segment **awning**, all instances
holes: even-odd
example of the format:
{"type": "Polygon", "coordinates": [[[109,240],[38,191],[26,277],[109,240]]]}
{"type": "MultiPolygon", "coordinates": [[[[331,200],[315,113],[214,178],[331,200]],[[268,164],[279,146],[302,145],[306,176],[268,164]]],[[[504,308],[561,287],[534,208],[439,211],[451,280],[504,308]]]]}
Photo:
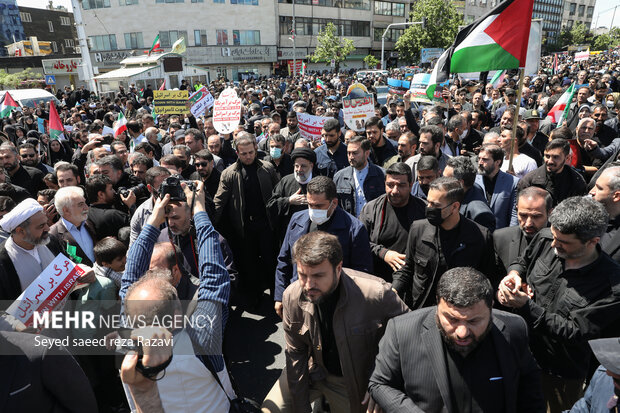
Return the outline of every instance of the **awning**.
{"type": "Polygon", "coordinates": [[[145,72],[152,69],[157,69],[159,66],[152,66],[150,67],[140,67],[122,68],[113,70],[97,76],[94,78],[97,80],[120,79],[125,79],[145,72]]]}

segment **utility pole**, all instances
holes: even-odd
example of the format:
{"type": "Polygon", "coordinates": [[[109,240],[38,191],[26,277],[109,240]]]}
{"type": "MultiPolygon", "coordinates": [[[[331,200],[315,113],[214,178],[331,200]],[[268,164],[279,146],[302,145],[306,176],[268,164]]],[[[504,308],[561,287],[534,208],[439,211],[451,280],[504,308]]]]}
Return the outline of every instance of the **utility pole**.
{"type": "Polygon", "coordinates": [[[422,20],[424,21],[415,22],[393,23],[388,25],[385,30],[382,36],[381,63],[381,70],[385,70],[384,48],[385,38],[386,35],[389,29],[393,27],[400,26],[421,25],[424,27],[426,24],[426,19],[422,20]]]}
{"type": "Polygon", "coordinates": [[[293,78],[295,77],[296,71],[296,32],[295,11],[295,0],[292,0],[292,31],[293,53],[293,78]]]}

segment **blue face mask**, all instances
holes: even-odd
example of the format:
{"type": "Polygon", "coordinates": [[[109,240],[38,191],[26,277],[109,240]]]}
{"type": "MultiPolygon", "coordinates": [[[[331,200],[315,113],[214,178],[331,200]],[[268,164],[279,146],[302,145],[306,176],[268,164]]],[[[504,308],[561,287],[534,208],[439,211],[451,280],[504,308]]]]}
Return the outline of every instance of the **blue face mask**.
{"type": "Polygon", "coordinates": [[[281,148],[273,147],[271,148],[270,149],[270,156],[274,159],[278,159],[280,158],[282,154],[282,150],[281,148]]]}
{"type": "Polygon", "coordinates": [[[160,141],[164,138],[163,137],[160,132],[159,134],[158,132],[157,136],[157,140],[160,141]]]}

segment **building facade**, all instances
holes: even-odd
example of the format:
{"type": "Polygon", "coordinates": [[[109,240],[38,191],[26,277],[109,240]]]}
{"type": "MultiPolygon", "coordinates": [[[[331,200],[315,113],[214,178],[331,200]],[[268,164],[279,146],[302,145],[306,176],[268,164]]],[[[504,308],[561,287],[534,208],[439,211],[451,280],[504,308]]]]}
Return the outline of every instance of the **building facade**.
{"type": "Polygon", "coordinates": [[[7,56],[8,52],[5,46],[21,40],[25,39],[24,30],[20,19],[19,10],[16,3],[16,0],[0,0],[0,56],[7,56]]]}
{"type": "Polygon", "coordinates": [[[19,12],[20,19],[23,27],[25,38],[36,37],[38,41],[51,42],[51,55],[68,55],[76,53],[79,51],[77,39],[77,34],[74,23],[73,13],[69,12],[65,8],[44,9],[20,7],[19,12]]]}
{"type": "MultiPolygon", "coordinates": [[[[222,76],[234,81],[249,76],[268,75],[272,73],[273,65],[277,60],[277,3],[266,0],[156,0],[147,2],[143,0],[84,0],[80,3],[82,10],[82,16],[95,72],[103,73],[120,67],[120,62],[127,57],[140,55],[148,51],[157,35],[159,35],[163,51],[170,51],[173,43],[182,37],[186,39],[186,56],[188,64],[199,66],[208,70],[208,76],[198,76],[190,81],[207,82],[222,76]]],[[[171,78],[170,88],[178,87],[181,79],[171,78]]]]}
{"type": "Polygon", "coordinates": [[[596,0],[564,0],[564,7],[562,17],[562,28],[569,30],[578,23],[581,23],[585,25],[587,29],[591,28],[594,9],[596,4],[596,0]]]}

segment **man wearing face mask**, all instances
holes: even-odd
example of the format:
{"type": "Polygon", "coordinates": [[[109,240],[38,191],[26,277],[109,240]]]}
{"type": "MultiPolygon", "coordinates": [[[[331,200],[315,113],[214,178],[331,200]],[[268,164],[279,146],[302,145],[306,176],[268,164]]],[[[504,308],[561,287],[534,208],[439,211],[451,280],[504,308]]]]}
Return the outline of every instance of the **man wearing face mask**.
{"type": "MultiPolygon", "coordinates": [[[[449,269],[457,267],[474,267],[489,277],[494,274],[495,264],[491,234],[486,228],[466,218],[459,213],[460,205],[464,196],[464,189],[456,178],[441,177],[431,183],[427,199],[426,219],[413,222],[409,232],[405,262],[403,266],[393,274],[393,288],[412,310],[436,305],[436,288],[440,276],[449,269]]],[[[495,285],[494,280],[490,282],[495,285]]]]}
{"type": "Polygon", "coordinates": [[[267,208],[274,224],[279,246],[280,246],[285,236],[288,225],[293,214],[300,211],[307,209],[307,185],[315,174],[314,168],[316,164],[316,153],[309,148],[296,148],[291,154],[294,171],[280,180],[274,189],[271,197],[267,204],[267,208]]]}
{"type": "Polygon", "coordinates": [[[368,273],[372,273],[373,266],[368,234],[362,223],[356,218],[342,209],[338,204],[336,186],[330,178],[320,176],[314,178],[308,183],[306,196],[308,208],[293,215],[288,226],[278,257],[277,263],[274,299],[276,312],[282,317],[282,296],[284,291],[291,283],[297,279],[297,270],[291,259],[293,246],[298,239],[305,234],[315,231],[324,231],[338,237],[343,251],[343,263],[345,267],[368,273]]]}
{"type": "Polygon", "coordinates": [[[264,158],[264,161],[269,162],[274,166],[279,178],[286,176],[293,173],[293,162],[290,155],[284,152],[284,148],[286,141],[284,137],[280,134],[276,134],[268,138],[269,151],[269,155],[264,158]]]}

